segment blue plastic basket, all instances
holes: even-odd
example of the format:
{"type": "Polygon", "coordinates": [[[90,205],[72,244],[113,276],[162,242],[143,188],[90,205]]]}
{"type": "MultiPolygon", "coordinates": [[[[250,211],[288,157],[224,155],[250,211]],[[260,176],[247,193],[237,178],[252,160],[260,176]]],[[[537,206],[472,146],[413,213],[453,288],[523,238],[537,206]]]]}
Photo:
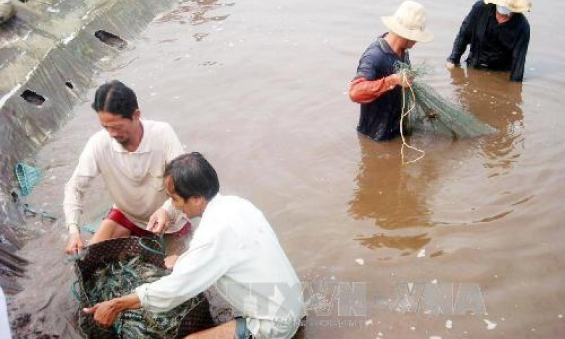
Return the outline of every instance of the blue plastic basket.
{"type": "Polygon", "coordinates": [[[17,163],[15,170],[17,179],[20,187],[21,195],[24,196],[28,196],[31,192],[36,184],[41,180],[42,176],[42,172],[38,169],[23,163],[17,163]]]}

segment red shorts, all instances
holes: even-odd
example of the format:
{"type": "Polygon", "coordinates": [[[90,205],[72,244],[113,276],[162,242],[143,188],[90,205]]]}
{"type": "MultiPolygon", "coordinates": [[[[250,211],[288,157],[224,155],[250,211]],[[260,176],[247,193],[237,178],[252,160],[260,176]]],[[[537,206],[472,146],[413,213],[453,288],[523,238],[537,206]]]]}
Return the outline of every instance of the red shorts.
{"type": "MultiPolygon", "coordinates": [[[[105,219],[111,220],[122,226],[130,231],[132,236],[145,237],[152,236],[155,234],[139,227],[129,220],[119,209],[115,208],[111,208],[111,209],[106,216],[105,219]]],[[[181,237],[185,236],[191,232],[191,225],[188,221],[180,230],[169,234],[177,237],[181,237]]]]}

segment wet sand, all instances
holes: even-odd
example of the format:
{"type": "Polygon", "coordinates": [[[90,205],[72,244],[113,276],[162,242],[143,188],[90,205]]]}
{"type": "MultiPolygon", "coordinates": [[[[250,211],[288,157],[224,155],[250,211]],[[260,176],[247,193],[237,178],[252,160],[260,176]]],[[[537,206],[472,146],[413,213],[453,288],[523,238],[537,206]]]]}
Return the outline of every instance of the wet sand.
{"type": "MultiPolygon", "coordinates": [[[[437,35],[434,43],[417,45],[411,52],[412,63],[425,62],[433,72],[426,81],[442,94],[458,102],[499,130],[499,134],[477,139],[456,141],[415,134],[410,142],[427,152],[422,160],[410,165],[401,165],[399,140],[378,144],[357,136],[358,106],[350,102],[346,93],[361,53],[384,29],[377,16],[392,14],[398,2],[272,1],[219,2],[221,1],[183,1],[178,9],[154,21],[139,39],[115,60],[113,70],[98,75],[96,83],[119,78],[137,91],[143,117],[171,122],[187,150],[204,152],[219,173],[223,193],[243,196],[256,204],[268,218],[303,281],[358,282],[366,285],[366,315],[340,318],[336,306],[329,316],[310,314],[303,336],[309,338],[430,338],[556,338],[565,336],[564,257],[561,198],[564,188],[558,175],[565,169],[565,120],[561,117],[565,72],[562,53],[564,24],[558,13],[565,13],[565,4],[546,1],[535,1],[528,17],[533,30],[523,85],[508,83],[506,74],[463,70],[447,71],[443,66],[460,23],[473,1],[423,2],[429,12],[429,28],[437,35]],[[453,286],[455,298],[462,285],[479,287],[487,314],[438,314],[399,307],[398,287],[408,283],[453,286]]],[[[65,239],[63,222],[36,224],[33,218],[28,222],[32,239],[21,253],[33,262],[27,279],[20,279],[27,290],[11,299],[12,319],[31,312],[29,326],[47,334],[76,339],[73,320],[76,306],[69,291],[73,276],[62,255],[65,239]]],[[[87,102],[75,108],[76,115],[36,156],[48,173],[30,202],[61,217],[62,190],[88,137],[100,128],[87,102]]],[[[105,208],[108,201],[100,181],[89,193],[89,219],[105,208]]]]}

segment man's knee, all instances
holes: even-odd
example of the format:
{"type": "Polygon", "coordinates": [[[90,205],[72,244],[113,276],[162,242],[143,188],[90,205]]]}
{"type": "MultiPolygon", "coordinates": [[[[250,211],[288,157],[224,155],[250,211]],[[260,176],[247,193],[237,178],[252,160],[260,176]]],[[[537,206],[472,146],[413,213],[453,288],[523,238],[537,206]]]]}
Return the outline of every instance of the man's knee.
{"type": "Polygon", "coordinates": [[[236,322],[237,321],[233,320],[228,322],[212,328],[191,334],[183,338],[185,339],[232,339],[236,338],[236,322]]]}
{"type": "Polygon", "coordinates": [[[90,240],[89,243],[90,245],[101,241],[117,238],[129,236],[131,232],[114,221],[109,219],[104,219],[101,224],[99,228],[90,240]]]}

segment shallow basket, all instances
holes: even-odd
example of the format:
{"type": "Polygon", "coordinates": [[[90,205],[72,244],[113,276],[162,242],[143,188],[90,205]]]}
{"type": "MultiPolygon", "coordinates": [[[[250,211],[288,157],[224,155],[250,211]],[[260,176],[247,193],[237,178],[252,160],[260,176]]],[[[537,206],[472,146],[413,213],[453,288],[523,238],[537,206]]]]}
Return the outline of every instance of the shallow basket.
{"type": "MultiPolygon", "coordinates": [[[[132,257],[139,256],[141,261],[152,264],[158,267],[165,268],[164,263],[165,256],[162,252],[162,247],[156,238],[147,238],[129,237],[108,240],[97,243],[87,247],[85,256],[75,262],[75,268],[78,279],[79,288],[77,292],[81,309],[85,307],[92,307],[93,303],[89,301],[84,289],[85,283],[91,279],[93,275],[98,269],[111,263],[129,261],[132,257]]],[[[175,337],[180,339],[190,334],[214,326],[210,313],[209,304],[205,296],[202,292],[194,298],[198,300],[196,305],[182,320],[175,337]]],[[[87,339],[119,339],[119,335],[115,334],[111,328],[105,328],[95,323],[90,315],[79,312],[79,327],[87,339]]],[[[178,307],[191,305],[194,300],[189,300],[178,307]]]]}

